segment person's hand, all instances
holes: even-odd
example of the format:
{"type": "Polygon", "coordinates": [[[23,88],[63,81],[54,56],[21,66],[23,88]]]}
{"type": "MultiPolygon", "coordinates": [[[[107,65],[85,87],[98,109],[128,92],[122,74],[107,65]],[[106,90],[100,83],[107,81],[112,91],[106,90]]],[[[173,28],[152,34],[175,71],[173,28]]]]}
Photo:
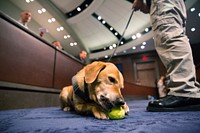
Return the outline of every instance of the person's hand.
{"type": "Polygon", "coordinates": [[[143,1],[144,0],[134,0],[133,3],[132,9],[135,11],[138,11],[139,10],[146,14],[150,12],[149,8],[147,6],[143,1]]]}
{"type": "Polygon", "coordinates": [[[132,9],[135,11],[141,10],[142,9],[144,4],[143,0],[134,0],[133,3],[132,9]]]}

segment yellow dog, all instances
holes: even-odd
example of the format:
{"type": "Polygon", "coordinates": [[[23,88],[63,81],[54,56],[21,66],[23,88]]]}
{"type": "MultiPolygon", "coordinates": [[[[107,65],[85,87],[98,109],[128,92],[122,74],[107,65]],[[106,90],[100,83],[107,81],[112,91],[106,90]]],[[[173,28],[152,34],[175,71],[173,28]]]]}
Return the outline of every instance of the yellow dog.
{"type": "Polygon", "coordinates": [[[72,86],[70,86],[64,87],[59,96],[61,104],[61,108],[65,111],[74,110],[79,113],[82,114],[93,114],[95,118],[100,119],[109,119],[108,115],[107,115],[109,110],[113,107],[116,106],[122,106],[127,114],[128,114],[129,110],[129,108],[124,99],[121,93],[121,89],[124,88],[124,80],[122,75],[115,65],[111,63],[99,62],[94,62],[86,66],[75,75],[72,79],[72,86]]]}

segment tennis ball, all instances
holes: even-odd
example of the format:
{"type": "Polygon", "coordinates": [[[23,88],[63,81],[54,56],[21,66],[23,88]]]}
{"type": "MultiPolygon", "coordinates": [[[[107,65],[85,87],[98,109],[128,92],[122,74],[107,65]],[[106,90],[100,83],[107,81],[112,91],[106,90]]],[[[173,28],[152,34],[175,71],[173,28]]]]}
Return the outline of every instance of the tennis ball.
{"type": "Polygon", "coordinates": [[[110,119],[115,120],[123,119],[125,116],[125,111],[121,106],[119,107],[113,107],[109,113],[108,111],[108,115],[110,119]]]}

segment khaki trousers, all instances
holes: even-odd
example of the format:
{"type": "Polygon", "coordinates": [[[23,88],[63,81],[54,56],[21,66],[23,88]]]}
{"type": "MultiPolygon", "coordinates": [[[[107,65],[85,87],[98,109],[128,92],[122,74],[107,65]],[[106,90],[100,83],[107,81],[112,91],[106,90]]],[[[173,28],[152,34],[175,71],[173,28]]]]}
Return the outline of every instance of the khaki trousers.
{"type": "Polygon", "coordinates": [[[154,38],[156,50],[159,56],[167,70],[166,76],[167,80],[167,84],[166,85],[169,90],[169,95],[188,97],[200,98],[200,93],[199,84],[196,80],[196,76],[195,67],[193,62],[193,58],[191,49],[188,38],[185,34],[186,18],[186,9],[183,0],[152,0],[151,3],[150,15],[151,15],[152,28],[154,33],[154,38]]]}

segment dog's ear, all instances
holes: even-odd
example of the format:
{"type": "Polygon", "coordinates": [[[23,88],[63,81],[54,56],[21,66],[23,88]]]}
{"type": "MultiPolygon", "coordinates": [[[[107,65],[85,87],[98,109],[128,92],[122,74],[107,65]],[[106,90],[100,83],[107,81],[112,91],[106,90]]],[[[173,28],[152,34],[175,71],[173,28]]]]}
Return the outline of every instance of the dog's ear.
{"type": "Polygon", "coordinates": [[[99,73],[102,69],[106,67],[105,63],[102,62],[98,62],[96,61],[86,66],[85,71],[85,79],[86,83],[93,83],[97,77],[99,73]]]}

